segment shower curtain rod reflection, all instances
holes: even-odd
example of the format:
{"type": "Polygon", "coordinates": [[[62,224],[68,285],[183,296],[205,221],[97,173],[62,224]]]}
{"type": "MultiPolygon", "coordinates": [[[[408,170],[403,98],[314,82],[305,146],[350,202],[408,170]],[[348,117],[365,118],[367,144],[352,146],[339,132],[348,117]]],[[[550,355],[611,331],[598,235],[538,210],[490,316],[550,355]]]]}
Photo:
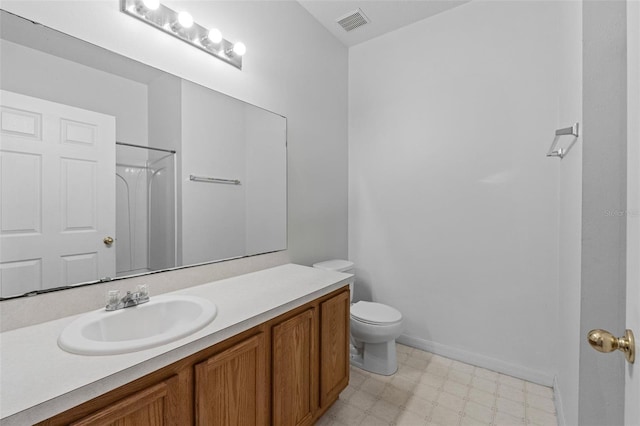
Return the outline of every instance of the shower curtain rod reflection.
{"type": "Polygon", "coordinates": [[[116,145],[128,146],[131,147],[140,148],[157,151],[165,152],[173,154],[177,154],[175,150],[171,150],[146,146],[127,143],[116,141],[116,145]]]}

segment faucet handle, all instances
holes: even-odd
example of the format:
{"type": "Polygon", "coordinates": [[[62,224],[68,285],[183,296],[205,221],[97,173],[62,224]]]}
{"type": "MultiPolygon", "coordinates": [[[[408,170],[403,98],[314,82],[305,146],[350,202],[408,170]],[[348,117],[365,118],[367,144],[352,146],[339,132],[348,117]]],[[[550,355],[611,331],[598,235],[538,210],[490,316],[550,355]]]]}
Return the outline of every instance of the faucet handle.
{"type": "Polygon", "coordinates": [[[113,306],[113,307],[117,306],[120,301],[120,291],[118,290],[109,290],[107,293],[107,307],[113,306]]]}
{"type": "Polygon", "coordinates": [[[136,291],[137,292],[139,297],[142,298],[148,298],[149,296],[149,292],[148,285],[146,284],[140,284],[142,285],[138,285],[136,291]]]}

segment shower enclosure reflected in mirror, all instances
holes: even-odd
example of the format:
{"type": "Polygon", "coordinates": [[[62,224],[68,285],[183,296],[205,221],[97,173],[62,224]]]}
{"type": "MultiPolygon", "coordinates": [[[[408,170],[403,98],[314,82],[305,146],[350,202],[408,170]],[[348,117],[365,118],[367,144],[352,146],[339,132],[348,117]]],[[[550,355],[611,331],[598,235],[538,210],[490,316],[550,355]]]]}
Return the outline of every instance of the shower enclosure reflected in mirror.
{"type": "Polygon", "coordinates": [[[124,276],[175,267],[177,262],[175,211],[176,207],[175,175],[176,163],[176,151],[116,142],[116,256],[116,276],[124,276]]]}
{"type": "Polygon", "coordinates": [[[0,298],[7,298],[139,274],[286,249],[286,118],[0,10],[0,82],[2,109],[0,160],[1,227],[0,232],[0,298]]]}

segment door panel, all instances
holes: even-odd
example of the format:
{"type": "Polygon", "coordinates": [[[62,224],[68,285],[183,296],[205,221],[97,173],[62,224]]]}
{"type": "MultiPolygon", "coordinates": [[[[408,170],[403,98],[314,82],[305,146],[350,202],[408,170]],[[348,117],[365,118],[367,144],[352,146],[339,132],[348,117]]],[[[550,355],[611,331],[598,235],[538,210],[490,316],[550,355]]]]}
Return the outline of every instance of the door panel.
{"type": "Polygon", "coordinates": [[[97,210],[96,206],[97,176],[96,170],[97,166],[97,162],[63,158],[61,161],[61,188],[60,199],[62,210],[62,232],[90,231],[95,231],[97,227],[96,222],[97,210]]]}
{"type": "Polygon", "coordinates": [[[178,425],[180,420],[178,409],[178,397],[177,388],[178,378],[176,376],[149,388],[143,390],[98,411],[87,417],[72,423],[70,426],[161,426],[178,425]]]}
{"type": "Polygon", "coordinates": [[[0,128],[3,134],[10,134],[33,140],[40,141],[42,133],[42,115],[36,112],[24,111],[6,106],[3,104],[0,128]]]}
{"type": "Polygon", "coordinates": [[[71,255],[61,256],[62,267],[61,268],[62,277],[61,282],[68,284],[90,281],[98,274],[98,254],[94,252],[92,253],[87,253],[71,255]]]}
{"type": "Polygon", "coordinates": [[[320,308],[321,315],[320,326],[320,405],[324,407],[331,403],[348,384],[350,363],[349,358],[349,337],[350,301],[349,292],[343,292],[321,303],[320,308]]]}
{"type": "Polygon", "coordinates": [[[26,292],[96,280],[108,276],[115,276],[115,247],[108,247],[102,241],[104,237],[115,235],[115,118],[106,115],[1,90],[1,112],[0,187],[2,205],[0,209],[0,296],[4,297],[22,294],[26,292]],[[47,285],[41,279],[47,276],[47,285]]]}
{"type": "Polygon", "coordinates": [[[201,426],[218,425],[252,426],[268,424],[268,404],[267,391],[268,385],[266,371],[266,345],[264,333],[260,333],[233,346],[195,366],[196,384],[196,424],[201,426]]]}
{"type": "Polygon", "coordinates": [[[282,426],[305,425],[311,424],[318,405],[317,383],[313,382],[317,370],[316,315],[316,310],[311,308],[273,327],[272,332],[272,390],[273,424],[282,426]]]}
{"type": "Polygon", "coordinates": [[[0,183],[2,218],[1,228],[2,235],[37,233],[41,231],[42,215],[41,205],[42,161],[42,156],[17,152],[4,151],[2,155],[0,168],[2,172],[0,183]],[[13,207],[20,205],[20,209],[13,207]]]}
{"type": "Polygon", "coordinates": [[[22,261],[4,262],[0,263],[0,275],[2,278],[2,291],[8,294],[19,294],[24,291],[23,282],[29,282],[35,287],[42,287],[42,259],[31,259],[22,261]]]}

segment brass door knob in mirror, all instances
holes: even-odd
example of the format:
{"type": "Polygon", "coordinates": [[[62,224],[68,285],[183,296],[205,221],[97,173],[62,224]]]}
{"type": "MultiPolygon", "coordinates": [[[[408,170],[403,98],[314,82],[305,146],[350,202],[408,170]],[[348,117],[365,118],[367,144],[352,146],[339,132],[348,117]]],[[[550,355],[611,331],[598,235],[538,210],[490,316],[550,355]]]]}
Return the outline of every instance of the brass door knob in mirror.
{"type": "Polygon", "coordinates": [[[105,245],[110,246],[113,244],[114,240],[112,237],[108,236],[104,238],[103,241],[105,245]]]}
{"type": "Polygon", "coordinates": [[[624,336],[619,338],[615,337],[609,331],[599,329],[589,331],[588,338],[589,344],[596,350],[600,352],[607,353],[611,352],[617,349],[624,352],[626,360],[630,363],[634,363],[635,357],[635,341],[633,333],[631,330],[627,329],[624,336]]]}

